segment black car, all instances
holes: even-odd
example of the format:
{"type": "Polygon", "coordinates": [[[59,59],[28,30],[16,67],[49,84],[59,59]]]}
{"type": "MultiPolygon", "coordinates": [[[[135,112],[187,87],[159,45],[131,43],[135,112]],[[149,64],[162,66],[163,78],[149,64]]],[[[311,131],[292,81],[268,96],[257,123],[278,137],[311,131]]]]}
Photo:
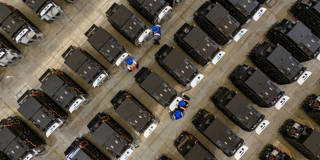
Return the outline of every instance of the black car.
{"type": "Polygon", "coordinates": [[[49,137],[57,128],[61,127],[66,120],[68,116],[66,112],[61,108],[53,101],[43,92],[39,90],[27,90],[17,101],[20,107],[18,108],[18,112],[22,114],[25,118],[32,122],[40,131],[44,133],[46,137],[49,137]]]}
{"type": "Polygon", "coordinates": [[[148,41],[151,37],[151,30],[146,26],[144,22],[134,15],[128,8],[121,4],[114,3],[108,10],[106,13],[108,20],[115,29],[119,32],[128,40],[133,44],[137,46],[141,46],[144,42],[148,41]]]}
{"type": "Polygon", "coordinates": [[[29,160],[38,155],[45,150],[45,145],[46,145],[45,141],[24,122],[19,118],[15,116],[16,117],[9,117],[0,121],[0,136],[1,134],[0,141],[0,159],[3,160],[29,160]]]}
{"type": "Polygon", "coordinates": [[[76,110],[87,101],[87,92],[74,81],[65,73],[59,70],[52,69],[48,69],[40,78],[39,81],[41,82],[41,86],[40,88],[51,98],[59,105],[63,108],[67,110],[71,113],[76,110]]]}
{"type": "Polygon", "coordinates": [[[171,47],[165,44],[159,50],[155,55],[156,60],[160,66],[164,69],[176,80],[181,84],[184,86],[190,85],[193,89],[204,77],[204,75],[200,74],[197,68],[177,49],[173,47],[171,47]]]}
{"type": "Polygon", "coordinates": [[[282,151],[276,147],[270,144],[269,144],[267,145],[266,145],[262,152],[261,152],[259,157],[260,159],[261,160],[295,160],[285,152],[282,151]]]}
{"type": "Polygon", "coordinates": [[[160,104],[166,107],[168,107],[174,100],[177,96],[177,93],[175,89],[170,86],[167,82],[156,73],[151,71],[149,68],[144,67],[135,75],[135,79],[139,86],[151,96],[160,104]]]}
{"type": "Polygon", "coordinates": [[[274,24],[268,32],[267,35],[268,39],[272,42],[276,44],[280,44],[281,45],[290,52],[291,52],[292,56],[296,58],[298,61],[303,62],[308,61],[318,56],[320,52],[320,40],[317,36],[313,34],[309,28],[301,22],[297,22],[291,21],[287,19],[284,19],[280,22],[278,22],[274,24]]]}
{"type": "Polygon", "coordinates": [[[307,158],[311,160],[319,160],[320,158],[320,132],[314,129],[309,126],[305,125],[291,119],[286,120],[280,129],[280,132],[285,139],[294,147],[299,151],[307,158]]]}
{"type": "Polygon", "coordinates": [[[271,79],[275,82],[279,84],[288,84],[298,80],[299,78],[305,74],[306,68],[287,51],[284,47],[280,45],[276,45],[268,42],[261,43],[263,44],[258,43],[252,50],[249,55],[249,57],[253,63],[271,79]]]}
{"type": "Polygon", "coordinates": [[[241,29],[241,25],[221,4],[209,1],[206,1],[194,14],[194,19],[199,26],[210,35],[212,39],[216,42],[221,45],[223,45],[227,43],[237,35],[237,34],[241,29]]]}
{"type": "Polygon", "coordinates": [[[260,6],[261,5],[259,1],[260,0],[212,0],[210,1],[216,2],[216,1],[218,2],[225,8],[229,11],[230,15],[232,15],[236,20],[242,24],[246,23],[249,19],[253,18],[254,15],[258,12],[259,12],[260,6]]]}
{"type": "Polygon", "coordinates": [[[22,58],[22,56],[19,50],[12,44],[1,34],[0,35],[0,66],[5,67],[13,63],[14,63],[18,60],[22,58]]]}
{"type": "Polygon", "coordinates": [[[203,66],[207,65],[209,63],[216,63],[221,59],[224,54],[224,52],[220,51],[220,49],[218,45],[203,31],[199,28],[195,26],[193,26],[187,23],[186,23],[174,34],[174,39],[179,46],[198,63],[202,65],[203,66]]]}
{"type": "Polygon", "coordinates": [[[320,124],[320,97],[314,94],[307,96],[302,105],[302,107],[307,114],[315,121],[319,124],[320,124]]]}
{"type": "Polygon", "coordinates": [[[162,24],[170,18],[173,11],[172,7],[170,5],[167,0],[128,0],[131,5],[152,24],[162,24]]]}
{"type": "Polygon", "coordinates": [[[294,17],[295,17],[300,21],[302,22],[311,29],[313,33],[319,37],[320,37],[320,33],[319,29],[320,25],[320,1],[318,0],[297,0],[290,10],[294,17]]]}
{"type": "Polygon", "coordinates": [[[133,152],[135,147],[137,146],[134,141],[133,137],[114,120],[111,116],[104,113],[98,113],[89,123],[87,126],[89,128],[91,136],[96,142],[97,143],[107,150],[113,157],[119,160],[124,160],[128,158],[133,152]]]}
{"type": "Polygon", "coordinates": [[[55,19],[63,14],[63,12],[62,8],[53,1],[51,0],[23,0],[24,3],[38,15],[41,19],[49,23],[53,22],[55,19]]]}
{"type": "Polygon", "coordinates": [[[204,135],[210,141],[226,155],[229,157],[233,156],[244,144],[244,140],[231,131],[225,124],[216,118],[209,112],[204,109],[200,109],[193,118],[192,122],[196,129],[204,135]]]}
{"type": "Polygon", "coordinates": [[[236,124],[242,128],[243,129],[250,132],[256,129],[260,123],[264,120],[265,116],[256,110],[253,106],[248,99],[241,94],[236,94],[235,92],[224,87],[219,87],[217,91],[215,92],[211,98],[211,99],[215,105],[217,107],[229,118],[236,124]]]}
{"type": "Polygon", "coordinates": [[[122,118],[140,134],[143,134],[146,139],[154,130],[155,130],[158,125],[159,122],[145,106],[136,98],[130,93],[126,91],[120,90],[116,95],[111,101],[111,102],[114,107],[115,112],[120,115],[121,119],[122,118]]]}
{"type": "Polygon", "coordinates": [[[271,107],[281,102],[281,105],[284,105],[285,102],[282,102],[284,97],[284,91],[280,90],[262,71],[258,70],[255,69],[247,65],[243,64],[244,65],[238,65],[229,76],[229,78],[234,85],[245,95],[253,101],[253,102],[262,107],[271,107]]]}
{"type": "Polygon", "coordinates": [[[122,45],[108,32],[104,29],[93,24],[90,28],[85,34],[88,38],[88,41],[95,50],[99,52],[109,63],[114,64],[118,67],[124,59],[129,56],[128,53],[122,45]]]}
{"type": "Polygon", "coordinates": [[[183,156],[185,160],[216,160],[215,156],[195,137],[191,134],[187,132],[183,132],[175,139],[174,144],[179,153],[183,156]]]}
{"type": "Polygon", "coordinates": [[[43,35],[35,25],[17,9],[5,3],[1,2],[0,3],[0,28],[10,36],[15,42],[20,44],[27,45],[42,38],[44,36],[43,35]]]}
{"type": "Polygon", "coordinates": [[[111,160],[106,156],[96,147],[89,141],[85,138],[83,137],[79,137],[78,139],[77,137],[67,149],[64,153],[67,160],[111,160]]]}
{"type": "Polygon", "coordinates": [[[91,84],[94,88],[103,84],[105,80],[109,77],[109,75],[106,68],[95,59],[88,53],[86,51],[79,48],[73,47],[75,46],[71,46],[61,55],[64,59],[64,63],[75,72],[83,79],[88,83],[91,84]]]}

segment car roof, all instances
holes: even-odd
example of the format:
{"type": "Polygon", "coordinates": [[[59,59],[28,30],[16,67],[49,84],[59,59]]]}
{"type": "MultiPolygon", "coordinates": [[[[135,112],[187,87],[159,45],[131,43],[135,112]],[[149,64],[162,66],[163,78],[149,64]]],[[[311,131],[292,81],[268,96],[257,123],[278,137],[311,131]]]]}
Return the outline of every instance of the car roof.
{"type": "Polygon", "coordinates": [[[213,158],[212,154],[201,145],[198,143],[194,145],[188,152],[184,157],[185,160],[202,160],[211,159],[213,158]]]}
{"type": "Polygon", "coordinates": [[[0,24],[2,24],[2,23],[8,16],[12,14],[12,12],[15,12],[4,3],[0,2],[0,24]]]}
{"type": "Polygon", "coordinates": [[[238,146],[241,141],[241,139],[236,135],[224,124],[218,119],[215,119],[206,129],[203,133],[220,148],[225,152],[231,152],[238,146]]]}
{"type": "Polygon", "coordinates": [[[140,132],[144,131],[143,130],[152,119],[147,112],[148,111],[143,110],[141,105],[134,101],[130,98],[126,98],[119,106],[116,110],[117,113],[123,118],[132,126],[137,130],[140,132]]]}
{"type": "Polygon", "coordinates": [[[166,3],[166,1],[164,0],[138,0],[141,5],[142,3],[142,7],[146,9],[151,15],[155,15],[161,8],[163,8],[166,3]]]}
{"type": "Polygon", "coordinates": [[[222,32],[227,35],[228,35],[232,36],[233,32],[235,32],[238,28],[240,25],[240,23],[235,20],[223,6],[218,3],[217,4],[216,3],[212,9],[207,13],[206,18],[213,24],[222,32]]]}
{"type": "Polygon", "coordinates": [[[116,9],[110,17],[109,15],[109,19],[119,26],[122,27],[127,23],[128,19],[130,19],[133,14],[128,8],[121,4],[120,3],[119,8],[116,9]]]}
{"type": "Polygon", "coordinates": [[[307,149],[311,151],[311,153],[317,157],[320,157],[320,132],[316,130],[313,130],[313,131],[309,137],[303,142],[303,144],[307,149]]]}
{"type": "Polygon", "coordinates": [[[284,47],[280,46],[277,46],[272,52],[272,53],[268,55],[267,60],[272,63],[275,67],[287,77],[290,79],[294,78],[302,69],[303,67],[291,54],[291,53],[287,51],[284,47]]]}
{"type": "Polygon", "coordinates": [[[250,15],[258,6],[259,8],[260,3],[256,0],[227,0],[234,5],[234,7],[238,9],[243,14],[247,16],[251,16],[250,15]]]}
{"type": "Polygon", "coordinates": [[[108,150],[110,150],[120,156],[125,149],[127,148],[128,142],[125,140],[118,137],[122,137],[116,131],[107,124],[105,123],[101,123],[101,124],[92,134],[91,132],[92,137],[96,140],[97,143],[101,145],[108,150]]]}
{"type": "Polygon", "coordinates": [[[278,96],[281,91],[266,75],[259,70],[256,70],[245,82],[254,92],[266,101],[270,103],[274,100],[274,98],[278,96]]]}
{"type": "Polygon", "coordinates": [[[9,157],[13,159],[18,159],[22,157],[29,149],[27,145],[20,139],[16,136],[6,127],[0,129],[0,134],[2,138],[0,138],[0,150],[6,154],[9,157]]]}
{"type": "MultiPolygon", "coordinates": [[[[320,39],[312,33],[310,29],[302,23],[300,22],[298,22],[287,34],[298,46],[302,45],[313,53],[315,53],[320,47],[320,39]]],[[[310,56],[312,56],[311,54],[310,56]]]]}
{"type": "Polygon", "coordinates": [[[189,33],[188,32],[184,38],[184,41],[189,45],[201,56],[207,59],[212,56],[215,52],[217,52],[219,48],[217,44],[203,31],[199,28],[197,27],[193,27],[189,33]]]}

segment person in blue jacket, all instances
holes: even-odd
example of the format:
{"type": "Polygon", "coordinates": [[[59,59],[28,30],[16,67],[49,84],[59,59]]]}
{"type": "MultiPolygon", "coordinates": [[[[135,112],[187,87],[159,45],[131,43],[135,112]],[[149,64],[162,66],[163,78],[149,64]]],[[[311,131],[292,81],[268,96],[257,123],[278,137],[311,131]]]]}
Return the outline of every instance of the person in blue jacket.
{"type": "Polygon", "coordinates": [[[161,26],[159,25],[153,25],[151,28],[151,29],[153,36],[154,40],[154,44],[160,45],[158,44],[160,44],[161,34],[161,26]]]}

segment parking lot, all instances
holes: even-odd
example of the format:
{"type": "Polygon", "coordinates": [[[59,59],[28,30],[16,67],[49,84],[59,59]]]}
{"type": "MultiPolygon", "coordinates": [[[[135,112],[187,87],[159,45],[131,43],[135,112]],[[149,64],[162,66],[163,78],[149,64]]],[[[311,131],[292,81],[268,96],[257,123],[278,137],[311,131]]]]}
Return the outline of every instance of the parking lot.
{"type": "MultiPolygon", "coordinates": [[[[22,51],[24,58],[18,63],[7,68],[4,72],[0,87],[0,119],[15,114],[18,107],[17,100],[23,92],[29,89],[40,87],[39,77],[49,68],[54,68],[63,70],[88,91],[90,102],[71,114],[66,125],[47,139],[49,145],[47,153],[37,159],[59,160],[64,159],[64,152],[76,137],[85,136],[90,138],[87,123],[99,112],[106,112],[110,114],[126,129],[135,137],[140,139],[140,147],[136,149],[130,159],[135,160],[154,160],[164,154],[173,159],[178,160],[183,159],[173,145],[174,139],[183,131],[188,131],[197,137],[219,160],[232,159],[226,156],[195,129],[191,123],[191,118],[201,108],[205,108],[221,120],[240,137],[244,140],[249,149],[241,159],[246,160],[254,160],[258,158],[260,152],[266,144],[273,144],[288,152],[297,160],[306,159],[284,140],[278,132],[279,127],[286,119],[291,118],[300,121],[305,120],[311,122],[314,128],[319,129],[319,126],[306,115],[301,108],[301,104],[307,95],[312,93],[319,94],[320,90],[319,80],[320,76],[319,60],[308,61],[303,64],[314,74],[301,86],[296,83],[278,86],[291,98],[282,109],[254,107],[259,111],[264,114],[271,123],[262,134],[258,135],[254,132],[246,132],[234,124],[211,103],[210,96],[222,85],[239,92],[231,83],[228,76],[238,64],[247,64],[254,66],[247,56],[249,52],[257,43],[265,41],[265,34],[272,24],[285,18],[294,19],[287,10],[296,0],[279,0],[275,6],[268,9],[258,22],[252,21],[244,26],[248,31],[240,41],[229,44],[222,48],[227,53],[217,65],[197,66],[205,77],[197,87],[186,92],[191,98],[190,108],[186,112],[186,116],[176,122],[169,119],[168,110],[159,104],[138,86],[134,79],[137,70],[130,73],[124,72],[112,66],[87,42],[87,37],[83,34],[94,24],[102,27],[112,34],[129,52],[139,59],[140,67],[145,66],[150,68],[157,73],[179,92],[186,88],[179,84],[163,69],[155,61],[154,55],[164,43],[172,45],[182,51],[174,42],[172,35],[186,22],[194,25],[193,14],[206,0],[187,0],[175,8],[174,15],[163,27],[161,45],[147,44],[139,48],[133,45],[115,30],[106,19],[105,11],[115,2],[124,4],[149,26],[152,26],[128,4],[127,0],[78,0],[73,4],[66,3],[62,0],[55,1],[63,8],[65,15],[52,24],[48,24],[42,21],[28,8],[19,0],[0,0],[16,7],[37,25],[44,34],[45,39],[29,46],[15,45],[22,51]],[[160,120],[160,124],[148,139],[138,136],[130,126],[115,113],[110,102],[119,90],[128,90],[136,97],[160,120]],[[71,45],[78,46],[87,51],[110,70],[112,78],[99,88],[93,88],[80,78],[69,68],[63,62],[62,53],[71,45]]],[[[197,63],[189,57],[193,64],[197,63]]]]}

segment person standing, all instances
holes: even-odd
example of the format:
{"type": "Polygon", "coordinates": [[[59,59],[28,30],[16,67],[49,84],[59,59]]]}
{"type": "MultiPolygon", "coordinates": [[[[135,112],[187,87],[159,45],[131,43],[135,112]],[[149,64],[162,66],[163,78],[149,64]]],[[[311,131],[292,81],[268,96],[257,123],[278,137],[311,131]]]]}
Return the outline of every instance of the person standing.
{"type": "Polygon", "coordinates": [[[160,44],[161,36],[161,26],[159,25],[153,25],[151,28],[151,29],[153,36],[154,40],[154,44],[160,45],[158,44],[160,44]]]}

